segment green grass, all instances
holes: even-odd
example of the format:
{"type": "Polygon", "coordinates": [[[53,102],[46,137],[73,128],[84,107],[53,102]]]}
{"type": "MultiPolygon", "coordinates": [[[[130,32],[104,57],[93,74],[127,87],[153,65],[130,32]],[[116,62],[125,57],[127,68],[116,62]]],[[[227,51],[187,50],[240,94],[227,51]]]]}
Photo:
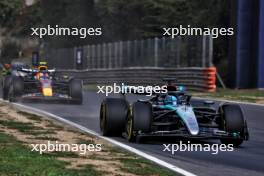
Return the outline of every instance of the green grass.
{"type": "Polygon", "coordinates": [[[217,89],[217,91],[212,93],[204,93],[192,92],[192,93],[194,96],[205,97],[219,98],[224,99],[238,101],[252,102],[255,103],[261,100],[264,100],[264,90],[249,89],[243,90],[245,89],[236,89],[238,90],[232,89],[217,89]]]}
{"type": "Polygon", "coordinates": [[[44,136],[37,136],[31,139],[41,140],[45,140],[54,141],[59,141],[59,139],[54,137],[44,136]]]}
{"type": "Polygon", "coordinates": [[[94,144],[96,143],[92,140],[84,140],[79,138],[77,144],[87,144],[85,145],[94,144]]]}
{"type": "Polygon", "coordinates": [[[18,175],[33,176],[37,175],[42,176],[81,176],[92,175],[90,176],[97,175],[99,176],[103,174],[99,172],[88,165],[83,168],[79,169],[69,169],[65,167],[69,164],[66,162],[57,160],[53,155],[41,155],[37,152],[33,152],[13,137],[4,133],[0,133],[0,175],[18,175]]]}
{"type": "Polygon", "coordinates": [[[138,175],[143,175],[141,176],[150,175],[168,176],[173,176],[177,175],[177,174],[162,168],[158,167],[159,166],[154,167],[154,165],[150,162],[144,159],[138,158],[131,159],[126,158],[123,158],[119,159],[124,166],[122,168],[123,171],[131,173],[138,175]]]}
{"type": "Polygon", "coordinates": [[[57,133],[53,130],[30,130],[23,133],[36,136],[42,135],[49,134],[55,134],[57,133]]]}
{"type": "MultiPolygon", "coordinates": [[[[33,151],[27,146],[23,144],[23,142],[18,141],[15,137],[5,134],[4,131],[0,131],[0,175],[23,175],[28,176],[41,175],[56,176],[89,175],[107,175],[109,174],[102,171],[96,171],[94,166],[88,165],[82,166],[77,169],[71,169],[67,168],[70,163],[56,159],[59,157],[66,158],[78,158],[83,157],[73,152],[55,152],[39,154],[39,152],[33,151]]],[[[177,175],[173,172],[169,171],[135,155],[132,154],[117,147],[103,147],[104,151],[110,152],[110,156],[113,156],[114,160],[120,161],[122,165],[118,166],[123,172],[139,175],[151,175],[168,176],[177,175]],[[122,156],[116,155],[122,153],[122,156]]],[[[37,135],[33,137],[29,136],[33,139],[48,140],[53,141],[58,139],[52,136],[44,136],[47,134],[55,134],[56,132],[52,129],[44,129],[33,125],[39,121],[44,121],[37,116],[22,112],[17,112],[37,122],[32,123],[19,122],[12,120],[0,120],[0,125],[4,126],[10,129],[15,129],[27,135],[37,135]]],[[[88,140],[79,138],[77,144],[95,144],[94,139],[88,140]]],[[[107,159],[99,155],[94,154],[88,159],[100,160],[104,161],[113,159],[107,159]]],[[[60,128],[60,126],[54,125],[51,121],[50,127],[56,127],[60,128]]],[[[88,135],[85,133],[79,133],[79,135],[88,135]]]]}
{"type": "Polygon", "coordinates": [[[34,124],[32,123],[19,122],[10,120],[11,121],[4,120],[0,120],[0,124],[7,127],[8,128],[12,129],[16,129],[20,132],[26,133],[31,131],[34,130],[43,130],[43,128],[34,126],[34,124]]]}
{"type": "Polygon", "coordinates": [[[56,132],[52,130],[47,130],[41,127],[34,126],[34,124],[29,122],[25,123],[26,122],[19,122],[11,120],[7,121],[8,120],[0,120],[0,124],[7,127],[7,128],[11,129],[15,129],[25,134],[32,135],[36,135],[51,134],[56,134],[56,132]]]}
{"type": "Polygon", "coordinates": [[[22,111],[17,111],[17,113],[22,115],[26,117],[28,118],[26,119],[37,121],[41,121],[42,119],[40,116],[33,114],[22,111]]]}
{"type": "Polygon", "coordinates": [[[44,155],[56,157],[66,157],[75,158],[79,158],[80,157],[77,153],[71,152],[53,152],[49,153],[45,153],[44,155]]]}
{"type": "MultiPolygon", "coordinates": [[[[143,158],[142,158],[130,153],[123,149],[121,149],[118,147],[113,146],[108,149],[108,151],[110,151],[112,155],[115,155],[116,153],[120,153],[124,154],[122,158],[117,158],[123,165],[121,169],[125,172],[128,172],[133,174],[145,176],[145,175],[149,175],[168,176],[174,176],[179,175],[174,172],[170,171],[166,169],[156,165],[149,161],[143,158]]],[[[97,159],[101,159],[95,156],[93,156],[97,159]]]]}
{"type": "Polygon", "coordinates": [[[47,121],[50,123],[45,126],[49,128],[54,128],[56,130],[62,130],[65,128],[63,126],[57,125],[50,121],[47,121]]]}

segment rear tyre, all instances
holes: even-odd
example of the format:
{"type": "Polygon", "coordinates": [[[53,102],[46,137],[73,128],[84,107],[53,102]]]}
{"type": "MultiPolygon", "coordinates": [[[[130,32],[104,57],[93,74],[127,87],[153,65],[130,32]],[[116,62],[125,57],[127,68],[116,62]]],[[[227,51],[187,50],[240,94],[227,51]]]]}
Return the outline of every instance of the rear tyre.
{"type": "Polygon", "coordinates": [[[128,109],[128,104],[126,100],[125,99],[115,98],[107,98],[102,102],[100,110],[100,129],[104,136],[119,136],[125,131],[126,117],[127,119],[128,109]]]}
{"type": "Polygon", "coordinates": [[[221,108],[222,114],[221,125],[224,130],[230,133],[234,133],[239,135],[242,138],[233,138],[221,139],[221,143],[226,144],[233,144],[234,147],[237,147],[243,143],[243,139],[242,139],[244,136],[245,123],[246,123],[244,119],[243,113],[240,106],[235,104],[224,104],[221,108]]]}
{"type": "Polygon", "coordinates": [[[18,98],[22,96],[23,95],[24,87],[24,80],[23,82],[22,78],[15,76],[13,76],[12,79],[9,89],[8,93],[8,97],[10,102],[15,102],[17,99],[18,98]]]}
{"type": "Polygon", "coordinates": [[[128,118],[127,119],[126,132],[127,130],[127,137],[128,141],[133,142],[135,141],[137,136],[138,132],[141,132],[146,133],[151,131],[152,117],[152,107],[150,103],[140,102],[135,102],[132,106],[132,112],[128,118]]]}
{"type": "Polygon", "coordinates": [[[3,93],[2,91],[3,95],[2,95],[4,100],[8,100],[8,94],[10,86],[12,81],[12,77],[9,75],[8,75],[4,77],[3,84],[3,93]]]}
{"type": "Polygon", "coordinates": [[[83,100],[82,89],[82,81],[77,79],[72,79],[69,84],[69,95],[72,97],[73,101],[71,101],[75,104],[82,104],[83,100]]]}

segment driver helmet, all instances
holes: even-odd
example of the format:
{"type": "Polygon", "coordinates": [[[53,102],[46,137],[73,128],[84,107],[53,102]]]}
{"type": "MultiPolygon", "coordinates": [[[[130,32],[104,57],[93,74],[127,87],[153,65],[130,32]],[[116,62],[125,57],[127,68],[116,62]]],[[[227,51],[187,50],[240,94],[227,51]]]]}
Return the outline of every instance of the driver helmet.
{"type": "Polygon", "coordinates": [[[171,105],[176,106],[177,104],[177,98],[176,97],[171,95],[167,95],[164,100],[164,101],[166,105],[171,105]]]}
{"type": "Polygon", "coordinates": [[[38,70],[40,71],[44,71],[48,70],[47,63],[48,62],[39,62],[38,70]]]}

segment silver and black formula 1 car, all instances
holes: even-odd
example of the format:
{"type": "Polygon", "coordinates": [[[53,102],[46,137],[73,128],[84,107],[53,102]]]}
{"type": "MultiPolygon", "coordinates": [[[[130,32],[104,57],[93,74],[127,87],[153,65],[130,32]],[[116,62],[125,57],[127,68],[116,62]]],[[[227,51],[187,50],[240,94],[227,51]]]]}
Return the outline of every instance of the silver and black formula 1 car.
{"type": "Polygon", "coordinates": [[[37,68],[19,68],[16,70],[18,74],[16,75],[10,75],[6,76],[5,81],[3,84],[3,95],[4,99],[7,99],[11,101],[24,100],[30,101],[33,100],[46,100],[64,101],[70,102],[76,104],[82,104],[82,81],[71,77],[66,76],[58,77],[55,74],[55,69],[49,70],[46,65],[42,64],[37,68]]]}
{"type": "Polygon", "coordinates": [[[244,140],[248,140],[249,137],[247,125],[243,112],[239,105],[227,103],[220,104],[218,108],[213,107],[213,102],[207,101],[203,102],[202,106],[194,106],[191,102],[191,96],[184,91],[181,86],[167,86],[168,92],[164,94],[158,94],[147,100],[139,100],[130,105],[125,97],[123,98],[107,98],[102,102],[100,112],[100,127],[104,136],[117,136],[122,134],[130,141],[135,141],[137,138],[146,136],[150,137],[159,136],[186,137],[187,138],[215,139],[220,139],[223,144],[232,144],[235,146],[239,146],[244,140]]]}

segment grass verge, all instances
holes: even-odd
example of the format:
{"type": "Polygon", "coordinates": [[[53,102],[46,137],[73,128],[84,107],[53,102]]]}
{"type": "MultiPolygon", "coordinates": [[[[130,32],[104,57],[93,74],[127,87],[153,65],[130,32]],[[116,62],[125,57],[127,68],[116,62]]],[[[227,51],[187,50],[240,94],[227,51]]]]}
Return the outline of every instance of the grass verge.
{"type": "Polygon", "coordinates": [[[248,89],[217,89],[217,91],[211,93],[191,92],[193,96],[197,96],[199,97],[223,99],[228,100],[246,102],[255,103],[264,104],[264,90],[248,89]]]}
{"type": "Polygon", "coordinates": [[[177,174],[160,167],[144,159],[111,145],[105,141],[84,133],[66,125],[50,119],[17,110],[5,103],[0,103],[0,175],[47,175],[51,176],[92,175],[112,175],[133,176],[137,175],[164,176],[173,176],[177,174]],[[75,144],[86,145],[101,144],[103,149],[99,152],[86,152],[86,154],[80,154],[79,152],[71,151],[57,151],[40,153],[32,150],[31,144],[46,144],[54,141],[65,144],[75,144]]]}

